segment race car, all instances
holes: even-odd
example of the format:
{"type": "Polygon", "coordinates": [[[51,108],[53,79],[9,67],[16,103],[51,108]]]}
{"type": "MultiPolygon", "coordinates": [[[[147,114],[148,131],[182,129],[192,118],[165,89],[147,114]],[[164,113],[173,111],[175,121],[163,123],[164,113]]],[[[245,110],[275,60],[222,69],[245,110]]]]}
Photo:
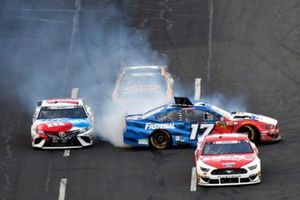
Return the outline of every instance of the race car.
{"type": "Polygon", "coordinates": [[[112,95],[113,101],[115,103],[126,108],[127,111],[133,113],[138,111],[143,112],[149,109],[168,102],[173,99],[173,91],[172,89],[174,81],[171,75],[167,70],[166,66],[130,66],[124,68],[122,72],[117,79],[115,88],[112,95]],[[136,109],[131,112],[131,110],[138,104],[140,109],[136,109]],[[141,105],[147,106],[143,110],[141,105]]]}
{"type": "Polygon", "coordinates": [[[143,114],[129,115],[126,116],[126,127],[123,133],[124,139],[124,143],[133,146],[149,146],[158,149],[164,149],[171,146],[187,145],[196,146],[199,138],[203,135],[218,133],[247,133],[250,140],[254,142],[267,142],[278,141],[282,138],[279,136],[278,121],[275,119],[261,115],[244,112],[228,112],[218,107],[205,102],[197,101],[193,103],[186,97],[175,97],[175,104],[167,104],[149,111],[143,114]]]}
{"type": "Polygon", "coordinates": [[[80,148],[90,146],[93,144],[93,114],[91,108],[87,105],[86,105],[82,99],[53,99],[45,100],[38,102],[33,117],[33,123],[31,127],[31,141],[33,149],[57,149],[76,148],[80,148]]]}
{"type": "Polygon", "coordinates": [[[214,134],[206,136],[199,142],[194,154],[195,158],[197,179],[198,181],[198,185],[205,186],[219,186],[238,185],[255,184],[261,182],[261,162],[258,156],[258,150],[255,145],[249,140],[247,135],[235,133],[225,134],[214,134]]]}

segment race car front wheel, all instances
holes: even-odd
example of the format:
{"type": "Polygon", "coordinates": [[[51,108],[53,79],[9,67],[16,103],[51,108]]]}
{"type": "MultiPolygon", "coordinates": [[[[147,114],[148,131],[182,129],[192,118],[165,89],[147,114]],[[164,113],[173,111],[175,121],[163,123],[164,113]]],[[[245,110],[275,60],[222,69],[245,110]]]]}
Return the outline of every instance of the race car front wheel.
{"type": "Polygon", "coordinates": [[[258,142],[258,134],[256,130],[251,126],[248,125],[244,126],[237,131],[240,133],[247,133],[248,135],[249,140],[253,142],[258,142]]]}
{"type": "Polygon", "coordinates": [[[156,149],[160,149],[158,150],[164,149],[170,146],[171,140],[171,138],[168,132],[161,130],[157,131],[154,131],[156,132],[152,133],[149,139],[149,140],[151,147],[155,148],[156,149]]]}

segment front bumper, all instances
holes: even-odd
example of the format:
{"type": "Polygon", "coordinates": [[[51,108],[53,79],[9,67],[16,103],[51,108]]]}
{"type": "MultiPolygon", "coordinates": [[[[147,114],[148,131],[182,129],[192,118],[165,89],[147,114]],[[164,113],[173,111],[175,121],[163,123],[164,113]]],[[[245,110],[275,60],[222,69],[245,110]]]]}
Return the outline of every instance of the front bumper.
{"type": "Polygon", "coordinates": [[[269,131],[261,131],[261,137],[260,139],[262,143],[267,143],[278,142],[282,140],[282,136],[280,135],[279,134],[279,130],[277,127],[276,129],[269,131]]]}
{"type": "Polygon", "coordinates": [[[87,147],[92,145],[93,143],[93,130],[91,129],[85,132],[81,132],[68,134],[64,137],[60,137],[57,135],[49,134],[45,134],[45,136],[41,137],[41,135],[33,133],[32,134],[32,146],[33,148],[46,149],[70,149],[87,147]]]}
{"type": "Polygon", "coordinates": [[[204,174],[206,175],[201,174],[197,174],[198,180],[198,185],[203,186],[226,186],[239,185],[243,185],[256,184],[261,182],[261,174],[260,169],[259,169],[251,171],[247,170],[247,173],[243,174],[222,175],[212,175],[211,172],[204,174]]]}

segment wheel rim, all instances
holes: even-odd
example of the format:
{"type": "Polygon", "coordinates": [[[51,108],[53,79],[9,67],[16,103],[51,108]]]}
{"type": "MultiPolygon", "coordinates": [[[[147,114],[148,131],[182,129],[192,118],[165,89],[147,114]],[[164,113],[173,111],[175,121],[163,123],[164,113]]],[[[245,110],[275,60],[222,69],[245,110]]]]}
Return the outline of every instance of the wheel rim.
{"type": "Polygon", "coordinates": [[[153,147],[157,149],[163,149],[167,147],[168,147],[169,143],[169,137],[167,133],[163,132],[157,132],[159,133],[155,133],[151,136],[150,140],[153,147]]]}

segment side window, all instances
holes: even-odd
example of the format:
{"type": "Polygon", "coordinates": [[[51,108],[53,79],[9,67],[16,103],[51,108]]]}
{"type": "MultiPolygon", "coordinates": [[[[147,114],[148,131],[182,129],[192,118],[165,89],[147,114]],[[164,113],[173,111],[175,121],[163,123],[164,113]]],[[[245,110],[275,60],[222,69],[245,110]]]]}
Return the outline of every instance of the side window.
{"type": "Polygon", "coordinates": [[[219,116],[216,115],[218,114],[213,113],[205,112],[207,111],[192,109],[194,110],[185,110],[185,121],[187,121],[191,123],[194,123],[199,124],[204,122],[207,123],[214,123],[214,122],[219,120],[219,116]]]}
{"type": "Polygon", "coordinates": [[[205,111],[194,109],[181,109],[179,110],[175,110],[167,112],[160,113],[155,116],[156,120],[160,122],[180,121],[193,123],[196,124],[200,124],[204,122],[209,122],[213,123],[218,120],[219,120],[216,114],[212,114],[205,111]]]}
{"type": "Polygon", "coordinates": [[[204,119],[203,119],[205,122],[212,123],[216,121],[219,121],[220,120],[220,116],[218,114],[214,113],[204,112],[204,119]]]}
{"type": "Polygon", "coordinates": [[[203,122],[204,118],[204,114],[206,113],[201,110],[185,110],[186,120],[187,121],[191,123],[194,123],[199,124],[203,122]]]}
{"type": "Polygon", "coordinates": [[[160,122],[178,121],[183,121],[182,111],[180,110],[176,110],[174,111],[166,112],[157,114],[156,116],[156,120],[160,122]]]}

